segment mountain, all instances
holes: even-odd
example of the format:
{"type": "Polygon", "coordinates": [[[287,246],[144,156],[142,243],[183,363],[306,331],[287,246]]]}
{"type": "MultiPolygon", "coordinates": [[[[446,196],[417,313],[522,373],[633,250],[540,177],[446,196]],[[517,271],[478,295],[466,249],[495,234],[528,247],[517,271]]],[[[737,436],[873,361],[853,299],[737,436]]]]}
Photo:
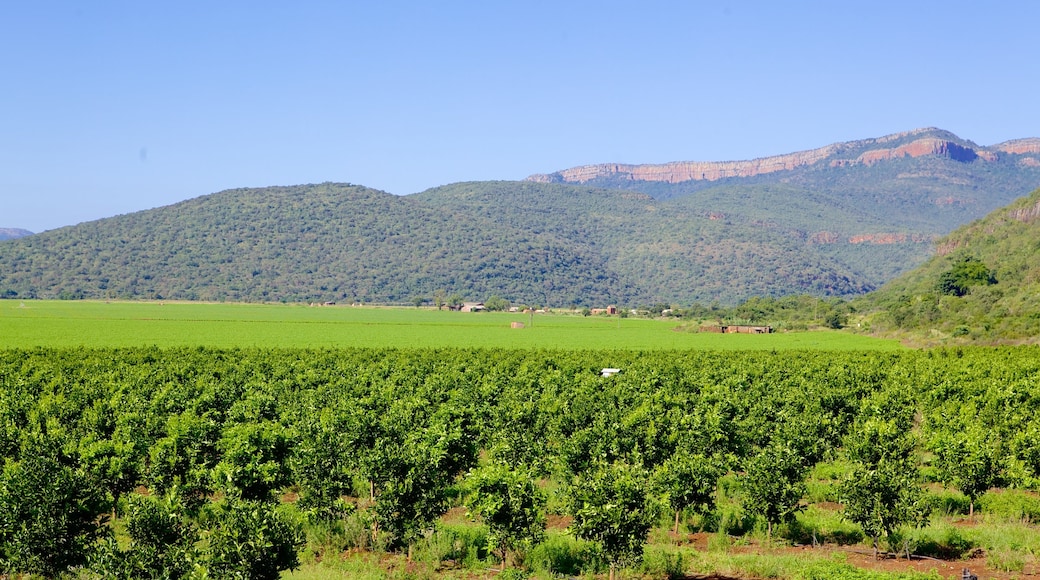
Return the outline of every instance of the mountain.
{"type": "Polygon", "coordinates": [[[1036,259],[1040,250],[1040,188],[1028,196],[958,229],[938,241],[936,254],[921,266],[895,279],[879,290],[856,301],[856,308],[868,313],[867,320],[872,332],[902,336],[921,343],[1004,342],[1036,342],[1040,334],[1040,262],[1036,259]]]}
{"type": "Polygon", "coordinates": [[[33,233],[27,230],[15,228],[0,228],[0,241],[18,238],[33,235],[33,233]]]}
{"type": "Polygon", "coordinates": [[[237,301],[351,301],[406,302],[414,296],[430,297],[435,290],[459,291],[475,299],[495,293],[560,304],[583,295],[598,302],[623,293],[621,283],[598,263],[599,257],[558,242],[551,235],[527,232],[491,224],[477,216],[435,210],[410,199],[355,185],[329,184],[230,190],[164,207],[53,230],[27,238],[0,243],[0,295],[23,297],[96,298],[103,297],[237,301]]]}
{"type": "Polygon", "coordinates": [[[812,212],[822,208],[837,208],[851,211],[849,223],[834,223],[839,235],[887,234],[872,229],[882,224],[924,235],[945,234],[963,223],[979,218],[1040,186],[1040,138],[1014,140],[984,148],[941,129],[927,128],[871,139],[834,144],[814,150],[747,161],[719,162],[679,162],[656,165],[605,164],[585,166],[526,178],[532,182],[567,183],[641,191],[659,199],[686,198],[689,205],[706,211],[775,220],[784,225],[805,229],[819,224],[812,212]],[[804,206],[797,212],[782,205],[789,200],[804,206]]]}
{"type": "Polygon", "coordinates": [[[599,256],[603,267],[623,281],[627,292],[613,297],[619,303],[735,303],[754,295],[775,296],[796,293],[843,295],[862,293],[875,287],[853,267],[824,253],[796,233],[767,225],[733,222],[708,216],[674,201],[660,201],[641,193],[557,184],[510,182],[480,182],[448,185],[410,196],[425,205],[461,215],[473,215],[502,227],[550,235],[567,247],[581,248],[582,253],[599,256]]]}
{"type": "Polygon", "coordinates": [[[982,148],[939,129],[924,129],[875,139],[838,144],[812,151],[747,162],[645,166],[594,166],[583,172],[566,171],[521,182],[503,181],[450,184],[402,197],[356,185],[332,183],[223,191],[161,208],[90,222],[0,243],[0,297],[102,297],[304,302],[323,301],[405,302],[442,292],[479,300],[496,294],[516,303],[553,305],[738,303],[750,297],[801,294],[844,296],[864,294],[925,261],[934,251],[934,239],[1040,186],[1040,140],[1030,138],[982,148]]]}
{"type": "Polygon", "coordinates": [[[673,184],[689,182],[714,182],[732,178],[746,178],[778,174],[803,168],[873,166],[880,162],[903,158],[942,157],[966,163],[978,160],[993,163],[1006,156],[1014,156],[1014,162],[1030,167],[1040,167],[1040,138],[1017,139],[989,147],[982,147],[958,137],[950,132],[935,128],[923,128],[876,138],[833,144],[813,150],[743,161],[705,162],[678,162],[637,165],[611,163],[582,166],[546,174],[537,174],[527,177],[528,181],[551,183],[568,183],[595,184],[625,182],[655,182],[673,184]]]}

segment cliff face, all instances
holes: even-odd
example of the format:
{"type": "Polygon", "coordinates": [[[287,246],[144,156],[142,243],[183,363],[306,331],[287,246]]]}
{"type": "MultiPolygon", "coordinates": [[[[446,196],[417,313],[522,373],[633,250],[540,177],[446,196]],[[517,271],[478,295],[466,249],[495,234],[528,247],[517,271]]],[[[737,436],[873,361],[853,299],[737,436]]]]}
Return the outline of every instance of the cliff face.
{"type": "MultiPolygon", "coordinates": [[[[887,149],[877,149],[865,152],[849,163],[871,165],[881,161],[903,157],[920,157],[928,155],[944,156],[960,162],[970,162],[980,157],[984,157],[988,162],[996,159],[996,155],[988,151],[980,151],[967,147],[962,146],[947,140],[935,138],[918,139],[903,146],[887,149]]],[[[839,164],[840,160],[831,161],[832,166],[839,164]]]]}
{"type": "Polygon", "coordinates": [[[729,177],[747,177],[791,169],[816,163],[829,157],[835,153],[835,145],[819,149],[746,161],[704,162],[678,162],[645,165],[611,164],[588,165],[565,170],[547,175],[531,175],[527,181],[546,182],[583,183],[602,177],[618,177],[634,181],[659,181],[673,183],[694,180],[707,180],[712,181],[729,177]]]}
{"type": "MultiPolygon", "coordinates": [[[[941,156],[967,163],[980,159],[993,162],[1001,153],[1019,155],[1040,154],[1040,139],[1034,138],[1009,141],[992,147],[979,147],[938,129],[926,128],[872,139],[833,144],[812,150],[744,161],[702,162],[677,162],[641,165],[612,163],[581,166],[547,174],[537,174],[527,177],[527,181],[550,183],[586,183],[600,178],[673,183],[704,180],[711,181],[734,177],[748,177],[790,170],[827,161],[830,167],[874,164],[882,161],[904,157],[941,156]],[[900,140],[907,142],[891,147],[884,145],[900,140]]],[[[1019,162],[1027,165],[1040,164],[1037,159],[1026,157],[1019,162]]]]}
{"type": "Polygon", "coordinates": [[[1040,154],[1040,138],[1029,138],[1027,139],[1019,139],[1009,141],[993,146],[992,149],[1002,152],[1014,154],[1040,154]]]}

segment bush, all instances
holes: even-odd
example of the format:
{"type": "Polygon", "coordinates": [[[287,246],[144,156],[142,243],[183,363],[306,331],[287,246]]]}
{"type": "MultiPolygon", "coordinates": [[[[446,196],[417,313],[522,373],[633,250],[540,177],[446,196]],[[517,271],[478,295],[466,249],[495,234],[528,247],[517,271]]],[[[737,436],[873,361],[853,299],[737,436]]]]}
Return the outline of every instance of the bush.
{"type": "Polygon", "coordinates": [[[298,565],[297,550],[303,546],[302,532],[270,503],[250,500],[237,500],[227,499],[214,513],[210,528],[208,559],[209,573],[218,578],[239,578],[253,580],[277,580],[281,571],[295,569],[298,565]]]}
{"type": "Polygon", "coordinates": [[[947,516],[957,514],[967,514],[969,510],[969,499],[962,493],[958,491],[944,489],[940,491],[930,491],[925,494],[924,501],[927,505],[930,512],[942,516],[947,516]]]}
{"type": "Polygon", "coordinates": [[[754,529],[756,522],[755,516],[745,511],[738,505],[732,505],[719,506],[715,511],[705,515],[702,521],[702,530],[729,535],[745,535],[754,529]]]}
{"type": "Polygon", "coordinates": [[[56,458],[59,454],[50,442],[42,442],[43,452],[29,454],[20,462],[9,462],[0,475],[0,564],[4,571],[37,574],[47,577],[57,577],[69,569],[86,564],[97,547],[97,541],[109,533],[97,515],[111,509],[111,505],[81,472],[69,467],[56,458]]]}
{"type": "Polygon", "coordinates": [[[979,509],[985,513],[1010,520],[1040,521],[1040,498],[1037,494],[1020,490],[1006,490],[995,492],[988,492],[979,499],[979,509]]]}
{"type": "Polygon", "coordinates": [[[416,544],[415,559],[435,566],[446,561],[454,561],[466,567],[471,568],[487,560],[490,554],[488,549],[489,539],[487,526],[438,524],[433,533],[416,544]]]}
{"type": "Polygon", "coordinates": [[[682,552],[673,551],[669,551],[656,547],[645,549],[641,570],[645,573],[649,574],[657,578],[664,578],[675,579],[685,577],[686,559],[682,552]]]}
{"type": "Polygon", "coordinates": [[[841,545],[850,545],[860,543],[864,538],[862,531],[858,526],[842,519],[836,514],[830,516],[822,515],[820,511],[811,508],[794,520],[780,527],[779,535],[795,544],[812,545],[815,536],[815,541],[820,544],[829,543],[841,545]]]}
{"type": "Polygon", "coordinates": [[[1002,572],[1023,572],[1025,565],[1025,555],[1018,551],[1005,549],[987,553],[986,558],[987,566],[1002,572]]]}
{"type": "Polygon", "coordinates": [[[908,533],[908,538],[914,554],[945,560],[956,560],[970,553],[977,547],[975,543],[962,535],[958,529],[952,526],[944,526],[938,527],[933,527],[916,530],[908,533]]]}
{"type": "Polygon", "coordinates": [[[532,571],[558,575],[575,576],[587,573],[595,573],[606,569],[606,561],[595,543],[584,541],[557,533],[549,533],[543,542],[534,547],[527,556],[525,562],[532,571]]]}

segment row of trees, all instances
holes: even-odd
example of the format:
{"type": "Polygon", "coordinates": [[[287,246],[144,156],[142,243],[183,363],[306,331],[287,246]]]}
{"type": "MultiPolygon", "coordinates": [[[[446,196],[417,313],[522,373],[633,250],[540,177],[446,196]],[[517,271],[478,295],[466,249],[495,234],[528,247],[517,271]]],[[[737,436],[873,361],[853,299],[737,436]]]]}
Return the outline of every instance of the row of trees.
{"type": "Polygon", "coordinates": [[[363,514],[373,544],[408,553],[459,496],[487,528],[502,562],[513,561],[541,539],[547,508],[544,482],[560,490],[555,509],[571,517],[574,534],[599,544],[612,569],[638,559],[648,531],[662,510],[670,510],[675,528],[693,514],[713,511],[717,481],[725,474],[736,475],[747,511],[762,519],[769,535],[801,509],[806,473],[819,461],[845,457],[854,467],[840,489],[846,513],[875,543],[925,516],[919,469],[922,451],[933,450],[940,479],[974,499],[992,485],[1036,486],[1040,468],[1039,352],[1025,349],[880,353],[720,353],[552,352],[469,350],[343,350],[339,351],[158,349],[0,351],[0,452],[5,464],[0,486],[0,564],[4,572],[53,575],[81,565],[117,577],[180,577],[206,569],[211,575],[262,578],[294,565],[302,537],[286,510],[290,507],[317,525],[363,514]],[[130,542],[115,543],[101,513],[124,519],[130,542]],[[606,379],[598,371],[608,365],[623,371],[606,379]],[[282,501],[287,490],[299,497],[292,507],[282,501]]]}

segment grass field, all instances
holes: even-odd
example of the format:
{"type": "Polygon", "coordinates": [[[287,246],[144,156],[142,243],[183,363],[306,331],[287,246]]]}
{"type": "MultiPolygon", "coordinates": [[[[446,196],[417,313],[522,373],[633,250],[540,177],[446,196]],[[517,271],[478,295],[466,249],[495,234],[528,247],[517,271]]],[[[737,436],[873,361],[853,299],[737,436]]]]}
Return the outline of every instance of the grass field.
{"type": "Polygon", "coordinates": [[[222,347],[456,347],[469,348],[670,350],[675,349],[761,350],[786,349],[851,350],[890,350],[902,348],[898,342],[833,331],[777,333],[769,335],[725,335],[676,332],[677,321],[551,314],[467,313],[408,308],[192,303],[0,300],[0,348],[46,347],[203,346],[222,347]],[[525,329],[511,328],[511,322],[523,322],[525,329]]]}

